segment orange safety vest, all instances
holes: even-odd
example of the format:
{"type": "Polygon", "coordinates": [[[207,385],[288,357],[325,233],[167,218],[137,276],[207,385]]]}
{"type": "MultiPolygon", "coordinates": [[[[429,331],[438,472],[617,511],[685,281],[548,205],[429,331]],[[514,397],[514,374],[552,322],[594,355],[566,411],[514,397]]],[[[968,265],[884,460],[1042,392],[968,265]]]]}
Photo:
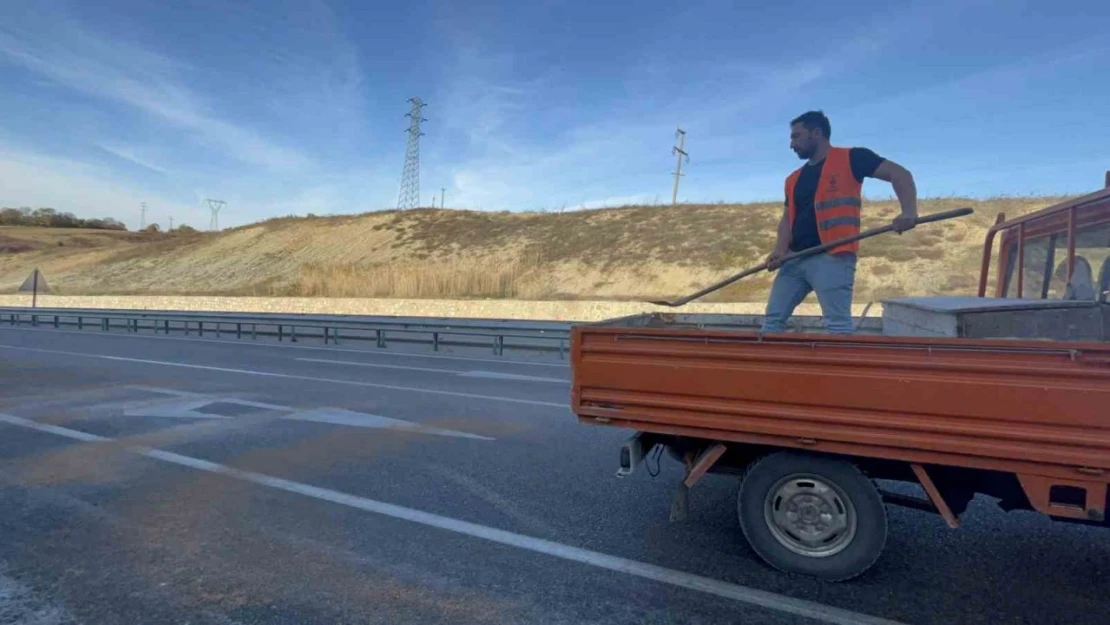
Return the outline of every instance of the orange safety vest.
{"type": "MultiPolygon", "coordinates": [[[[850,148],[831,147],[828,152],[820,176],[814,200],[814,208],[819,237],[823,244],[860,233],[861,226],[862,184],[853,175],[850,162],[850,148]]],[[[790,224],[793,225],[795,214],[794,188],[802,170],[800,167],[787,177],[785,187],[790,224]]],[[[859,241],[828,249],[828,253],[859,252],[859,241]]]]}

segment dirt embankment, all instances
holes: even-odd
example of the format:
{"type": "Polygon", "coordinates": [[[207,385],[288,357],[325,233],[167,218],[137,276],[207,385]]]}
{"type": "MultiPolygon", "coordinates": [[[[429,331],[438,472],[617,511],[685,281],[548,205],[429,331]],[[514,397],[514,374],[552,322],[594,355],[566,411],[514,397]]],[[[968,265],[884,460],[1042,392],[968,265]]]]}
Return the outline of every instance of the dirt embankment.
{"type": "MultiPolygon", "coordinates": [[[[249,296],[268,298],[329,298],[423,300],[513,300],[563,302],[634,301],[684,295],[763,260],[772,245],[781,203],[625,207],[565,213],[522,213],[429,209],[379,212],[348,216],[276,219],[216,233],[142,233],[9,227],[0,227],[0,292],[12,293],[35,266],[40,267],[56,295],[249,296]]],[[[981,201],[960,199],[921,200],[921,214],[970,205],[976,212],[971,216],[923,226],[902,236],[885,235],[863,242],[855,296],[858,303],[904,295],[972,293],[977,283],[983,235],[1001,211],[1012,217],[1058,202],[1063,198],[1003,198],[981,201]]],[[[763,302],[772,276],[761,273],[708,296],[700,303],[763,302]]],[[[866,202],[864,228],[888,222],[898,210],[895,202],[866,202]]],[[[332,300],[329,311],[344,305],[332,300]]],[[[496,306],[487,302],[469,306],[496,306]]]]}

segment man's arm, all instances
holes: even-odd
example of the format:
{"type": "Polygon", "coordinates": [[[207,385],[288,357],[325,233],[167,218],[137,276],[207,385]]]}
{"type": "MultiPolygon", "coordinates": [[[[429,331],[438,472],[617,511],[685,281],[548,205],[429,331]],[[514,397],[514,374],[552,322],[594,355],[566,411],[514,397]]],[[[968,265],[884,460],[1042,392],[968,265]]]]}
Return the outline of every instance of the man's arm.
{"type": "Polygon", "coordinates": [[[917,217],[917,193],[914,179],[911,173],[899,164],[889,160],[884,160],[873,172],[872,177],[891,183],[901,206],[902,211],[900,215],[894,219],[892,223],[896,232],[901,232],[914,228],[917,217]]]}

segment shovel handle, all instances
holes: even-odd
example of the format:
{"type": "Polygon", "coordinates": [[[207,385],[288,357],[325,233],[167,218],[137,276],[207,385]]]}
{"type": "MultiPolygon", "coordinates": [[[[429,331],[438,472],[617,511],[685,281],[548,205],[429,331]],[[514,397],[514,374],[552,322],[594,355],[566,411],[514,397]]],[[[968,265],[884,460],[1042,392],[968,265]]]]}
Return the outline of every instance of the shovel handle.
{"type": "MultiPolygon", "coordinates": [[[[786,255],[779,260],[779,266],[788,261],[813,255],[842,245],[888,232],[893,231],[893,224],[888,224],[884,226],[868,230],[852,236],[843,238],[786,255]]],[[[674,307],[680,306],[750,275],[769,269],[769,263],[765,261],[760,265],[748,269],[690,295],[674,301],[661,301],[649,302],[655,305],[674,307]]],[[[915,220],[915,225],[945,220],[970,214],[974,212],[972,208],[968,207],[939,212],[920,217],[915,220]]]]}
{"type": "MultiPolygon", "coordinates": [[[[779,265],[788,261],[822,252],[843,245],[895,230],[892,224],[887,225],[871,229],[852,236],[843,238],[786,255],[780,260],[779,265]]],[[[914,226],[922,224],[945,220],[974,213],[972,208],[961,208],[931,214],[917,218],[914,226]]]]}

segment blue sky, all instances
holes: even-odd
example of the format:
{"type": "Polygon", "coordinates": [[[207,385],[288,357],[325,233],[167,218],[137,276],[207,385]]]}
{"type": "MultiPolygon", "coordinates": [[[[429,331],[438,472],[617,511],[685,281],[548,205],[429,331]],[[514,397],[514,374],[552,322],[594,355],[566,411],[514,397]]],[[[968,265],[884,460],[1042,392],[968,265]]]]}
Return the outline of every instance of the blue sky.
{"type": "MultiPolygon", "coordinates": [[[[421,176],[423,204],[445,187],[448,206],[492,210],[566,209],[670,200],[675,127],[684,127],[690,159],[679,193],[681,201],[741,201],[781,198],[783,178],[800,163],[788,148],[788,119],[810,108],[824,109],[832,120],[834,145],[865,145],[913,170],[922,196],[1074,193],[1097,189],[1110,162],[1105,121],[1110,110],[1110,3],[970,0],[930,2],[754,2],[642,0],[636,3],[560,0],[493,2],[258,0],[230,3],[213,0],[64,2],[5,0],[0,9],[0,205],[51,206],[86,216],[113,216],[137,227],[140,201],[149,205],[147,221],[207,226],[207,196],[228,201],[219,223],[224,227],[287,214],[360,212],[395,207],[403,164],[409,96],[426,100],[421,176]]],[[[889,196],[889,185],[871,180],[864,189],[871,196],[889,196]]]]}

